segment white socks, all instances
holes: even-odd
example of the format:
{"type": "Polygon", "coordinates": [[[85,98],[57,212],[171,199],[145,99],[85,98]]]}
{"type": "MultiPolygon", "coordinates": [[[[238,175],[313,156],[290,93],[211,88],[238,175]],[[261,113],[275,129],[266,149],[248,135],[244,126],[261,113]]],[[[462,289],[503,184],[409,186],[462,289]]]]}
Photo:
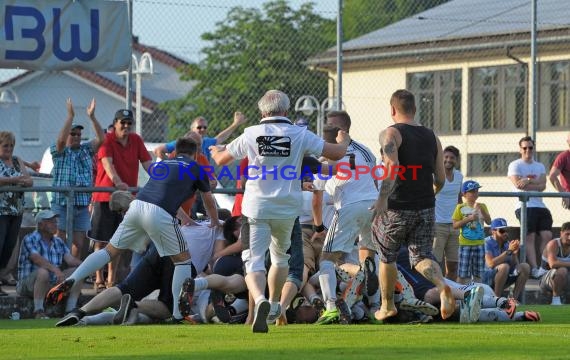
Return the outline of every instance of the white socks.
{"type": "Polygon", "coordinates": [[[111,260],[109,253],[104,249],[101,249],[89,255],[69,277],[69,279],[74,279],[76,284],[104,266],[106,264],[110,262],[111,260]]]}

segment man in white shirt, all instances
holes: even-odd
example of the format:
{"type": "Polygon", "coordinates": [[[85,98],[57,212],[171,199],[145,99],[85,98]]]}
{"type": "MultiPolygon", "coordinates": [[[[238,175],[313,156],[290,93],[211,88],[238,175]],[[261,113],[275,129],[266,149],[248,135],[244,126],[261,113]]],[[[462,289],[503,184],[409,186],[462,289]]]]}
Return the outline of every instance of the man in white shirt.
{"type": "Polygon", "coordinates": [[[433,254],[443,270],[445,270],[445,277],[449,279],[456,280],[457,276],[459,237],[459,230],[453,229],[453,225],[452,216],[457,204],[462,202],[460,193],[463,180],[463,174],[456,168],[460,155],[459,150],[453,146],[447,146],[443,151],[445,175],[445,182],[443,187],[440,192],[436,194],[435,211],[435,233],[433,245],[433,254]]]}
{"type": "MultiPolygon", "coordinates": [[[[540,278],[546,271],[539,267],[539,260],[547,243],[552,239],[552,225],[553,221],[551,213],[540,197],[530,197],[527,203],[527,215],[526,256],[527,262],[531,267],[531,276],[535,278],[540,278]]],[[[508,178],[514,184],[513,191],[517,192],[532,191],[544,191],[546,187],[546,171],[544,165],[533,158],[534,150],[534,141],[529,135],[521,139],[519,143],[521,158],[510,163],[508,169],[508,178]]],[[[520,222],[521,201],[517,201],[515,213],[520,222]]]]}
{"type": "Polygon", "coordinates": [[[221,146],[210,146],[211,156],[218,165],[224,165],[247,156],[249,161],[248,178],[244,193],[242,214],[247,217],[247,222],[242,225],[243,258],[246,271],[246,282],[251,295],[255,302],[253,332],[268,332],[267,319],[280,316],[281,312],[279,302],[282,288],[288,273],[288,263],[291,232],[295,219],[301,212],[300,205],[302,201],[300,175],[303,155],[325,156],[337,161],[345,155],[350,138],[345,132],[339,132],[338,144],[326,144],[320,137],[302,127],[296,126],[286,117],[290,104],[288,96],[283,92],[276,90],[270,90],[259,100],[258,105],[262,117],[260,124],[246,128],[244,133],[225,147],[221,146]],[[269,281],[266,281],[265,254],[269,247],[272,266],[269,271],[269,281]],[[267,282],[269,286],[269,295],[271,303],[264,297],[267,282]],[[292,170],[297,172],[297,176],[288,176],[292,170]]]}

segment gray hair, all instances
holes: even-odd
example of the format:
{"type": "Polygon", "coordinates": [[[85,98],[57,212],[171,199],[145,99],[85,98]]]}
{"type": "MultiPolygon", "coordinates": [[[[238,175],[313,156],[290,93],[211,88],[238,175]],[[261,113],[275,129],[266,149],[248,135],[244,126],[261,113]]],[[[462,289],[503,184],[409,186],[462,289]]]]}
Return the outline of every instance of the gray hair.
{"type": "Polygon", "coordinates": [[[268,90],[258,102],[258,107],[263,117],[264,116],[272,116],[286,113],[289,109],[290,105],[290,101],[288,96],[284,93],[278,90],[268,90]]]}

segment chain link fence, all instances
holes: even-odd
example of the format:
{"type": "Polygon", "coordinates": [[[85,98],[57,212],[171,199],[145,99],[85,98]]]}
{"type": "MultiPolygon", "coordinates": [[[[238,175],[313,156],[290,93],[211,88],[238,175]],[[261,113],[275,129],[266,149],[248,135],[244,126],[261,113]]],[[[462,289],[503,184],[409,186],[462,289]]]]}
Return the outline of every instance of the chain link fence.
{"type": "MultiPolygon", "coordinates": [[[[538,103],[533,104],[531,90],[530,42],[532,0],[427,0],[423,1],[391,0],[345,0],[343,10],[343,107],[352,117],[351,135],[371,148],[379,157],[378,132],[391,124],[388,102],[392,91],[406,87],[417,95],[418,121],[438,132],[444,146],[455,145],[462,153],[460,168],[466,179],[478,180],[486,192],[512,190],[507,176],[508,163],[520,157],[518,139],[536,132],[536,158],[545,165],[547,174],[556,155],[565,150],[570,114],[570,56],[567,49],[570,9],[563,0],[542,0],[537,5],[538,103]],[[539,113],[536,129],[531,128],[533,105],[539,113]]],[[[133,77],[133,105],[135,109],[140,105],[142,134],[146,142],[159,143],[173,139],[189,130],[192,119],[202,115],[209,121],[208,136],[214,136],[230,125],[235,111],[244,112],[250,125],[258,121],[257,100],[267,89],[278,88],[291,95],[291,119],[306,118],[313,131],[331,108],[339,79],[336,70],[336,21],[338,1],[270,1],[136,0],[133,5],[134,53],[138,66],[133,77]],[[142,53],[150,53],[153,64],[152,74],[141,60],[142,53]]],[[[110,124],[115,110],[125,107],[125,77],[121,74],[66,71],[59,73],[24,72],[4,79],[1,87],[17,94],[18,102],[3,102],[0,108],[0,128],[18,133],[16,153],[29,161],[40,160],[45,150],[55,139],[65,117],[65,98],[72,97],[76,105],[77,121],[85,125],[84,139],[93,137],[84,109],[93,96],[98,102],[96,114],[103,126],[110,124]]],[[[504,217],[513,225],[519,224],[514,217],[515,200],[484,198],[493,217],[504,217]]],[[[545,199],[557,226],[566,220],[567,211],[561,208],[560,199],[545,199]]],[[[545,191],[555,191],[549,182],[545,191]]],[[[230,139],[242,130],[242,125],[230,139]]]]}

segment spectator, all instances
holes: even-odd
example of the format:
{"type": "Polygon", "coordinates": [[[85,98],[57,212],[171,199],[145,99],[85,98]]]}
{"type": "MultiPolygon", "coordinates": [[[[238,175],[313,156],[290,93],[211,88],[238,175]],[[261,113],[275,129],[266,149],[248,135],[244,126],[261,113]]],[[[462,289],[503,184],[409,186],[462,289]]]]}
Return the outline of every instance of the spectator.
{"type": "Polygon", "coordinates": [[[551,305],[562,305],[561,296],[570,291],[570,276],[569,272],[570,264],[570,222],[566,222],[562,224],[560,237],[549,241],[542,255],[542,268],[547,271],[540,281],[540,287],[544,294],[552,295],[551,305]]]}
{"type": "MultiPolygon", "coordinates": [[[[139,161],[147,172],[152,160],[141,137],[131,131],[134,120],[132,110],[120,110],[115,113],[114,126],[114,132],[107,133],[106,137],[97,154],[97,166],[95,187],[115,187],[121,191],[138,185],[139,161]]],[[[96,240],[95,250],[101,249],[109,241],[122,219],[122,215],[109,209],[110,192],[97,192],[92,195],[93,203],[92,224],[91,237],[96,240]]],[[[119,257],[108,265],[107,282],[104,281],[102,271],[97,271],[95,287],[100,291],[105,288],[114,286],[117,280],[117,267],[119,263],[119,257]]]]}
{"type": "Polygon", "coordinates": [[[514,284],[513,298],[519,299],[522,292],[528,279],[530,271],[530,266],[526,263],[520,263],[518,258],[519,254],[520,241],[517,239],[508,241],[508,228],[506,220],[502,218],[496,218],[491,223],[491,227],[492,235],[485,238],[485,260],[486,268],[483,282],[492,287],[497,297],[502,295],[504,288],[514,284]]]}
{"type": "MultiPolygon", "coordinates": [[[[24,208],[24,192],[0,192],[0,272],[6,267],[11,257],[18,239],[18,234],[20,229],[24,208]]],[[[31,187],[33,184],[33,180],[28,174],[23,160],[13,155],[15,143],[15,137],[13,133],[6,131],[0,131],[0,186],[10,186],[31,187]]],[[[0,297],[9,295],[0,288],[0,297]]]]}
{"type": "MultiPolygon", "coordinates": [[[[145,249],[149,238],[154,243],[160,256],[169,256],[174,264],[174,271],[172,283],[173,300],[180,294],[184,280],[195,274],[188,249],[175,216],[182,202],[198,189],[203,190],[210,220],[210,227],[215,227],[219,225],[215,203],[209,188],[209,182],[205,174],[200,174],[200,170],[195,161],[195,153],[198,147],[191,139],[182,138],[177,141],[176,150],[178,155],[175,159],[164,162],[166,177],[158,179],[151,177],[147,183],[139,192],[136,199],[131,204],[121,223],[106,247],[88,256],[83,264],[67,279],[50,290],[46,297],[46,303],[57,303],[62,295],[77,286],[78,281],[108,263],[122,252],[126,250],[140,251],[145,249]]],[[[178,301],[174,301],[172,311],[174,320],[182,320],[178,301]]]]}
{"type": "MultiPolygon", "coordinates": [[[[562,192],[570,192],[570,150],[566,150],[558,154],[550,169],[549,178],[551,183],[557,191],[562,192]]],[[[565,209],[570,209],[570,197],[562,197],[562,207],[565,209]]],[[[570,133],[567,138],[567,143],[570,147],[570,133]]]]}
{"type": "Polygon", "coordinates": [[[224,165],[247,156],[250,164],[256,163],[257,168],[249,168],[249,179],[245,190],[242,211],[247,220],[243,225],[243,233],[249,236],[242,238],[245,249],[242,254],[246,271],[246,284],[255,302],[254,320],[252,327],[253,332],[268,332],[266,321],[269,315],[276,318],[280,312],[279,302],[282,288],[288,273],[288,261],[290,256],[286,253],[290,246],[291,232],[298,213],[298,207],[302,200],[300,179],[289,180],[282,177],[266,177],[262,180],[259,172],[274,168],[281,169],[285,166],[292,166],[296,169],[300,169],[303,156],[307,154],[321,155],[337,160],[343,156],[350,138],[341,130],[338,139],[341,144],[325,144],[323,140],[305,128],[296,126],[286,117],[290,104],[288,96],[279,90],[270,90],[259,100],[258,105],[262,118],[259,125],[247,128],[242,135],[233,141],[225,148],[211,146],[212,157],[218,165],[224,165]],[[270,249],[271,262],[269,288],[269,302],[265,297],[266,276],[265,263],[265,252],[270,249]]]}
{"type": "Polygon", "coordinates": [[[452,217],[454,229],[460,229],[459,242],[459,263],[458,282],[465,284],[472,282],[481,282],[482,277],[485,270],[485,248],[484,223],[491,224],[491,218],[486,205],[477,201],[478,197],[478,190],[481,186],[476,181],[468,180],[462,184],[462,192],[464,199],[463,203],[457,205],[452,217]]]}
{"type": "MultiPolygon", "coordinates": [[[[539,278],[546,273],[544,269],[539,268],[539,259],[546,245],[552,238],[552,226],[553,220],[550,212],[540,197],[530,197],[527,202],[527,230],[525,246],[526,248],[526,258],[531,268],[531,276],[534,278],[539,278]]],[[[531,137],[527,136],[519,140],[519,151],[522,157],[510,163],[508,169],[508,177],[514,186],[513,189],[516,192],[533,191],[543,192],[546,187],[546,172],[543,164],[533,159],[535,143],[531,137]]],[[[516,217],[520,222],[521,201],[517,201],[515,213],[516,217]]]]}
{"type": "Polygon", "coordinates": [[[416,110],[414,94],[406,90],[395,91],[390,100],[390,113],[395,124],[380,132],[380,145],[387,174],[382,183],[380,194],[373,207],[374,216],[372,225],[380,259],[381,307],[375,314],[375,318],[382,321],[397,314],[394,299],[394,291],[397,279],[396,259],[400,247],[405,244],[409,247],[412,266],[436,286],[440,294],[441,304],[440,312],[443,319],[450,317],[454,311],[455,303],[450,288],[445,283],[440,267],[432,258],[432,249],[435,219],[435,194],[441,190],[445,180],[445,174],[443,164],[443,153],[440,141],[433,131],[422,126],[414,120],[416,110]],[[403,166],[405,176],[396,176],[395,172],[400,172],[403,166]]]}
{"type": "MultiPolygon", "coordinates": [[[[18,278],[17,291],[18,295],[33,297],[34,307],[34,314],[36,319],[48,319],[44,307],[44,298],[51,286],[62,281],[75,270],[75,267],[81,265],[81,260],[71,255],[70,250],[62,239],[55,235],[57,231],[57,213],[50,210],[40,210],[36,216],[37,230],[24,237],[18,263],[18,278]],[[63,268],[64,262],[67,267],[63,268]]],[[[67,313],[75,308],[81,291],[81,286],[77,286],[68,296],[65,309],[67,313]]]]}
{"type": "MultiPolygon", "coordinates": [[[[97,137],[86,143],[81,143],[81,137],[83,126],[73,122],[75,114],[71,99],[67,99],[67,118],[58,136],[56,143],[50,147],[53,163],[53,186],[62,187],[93,187],[93,157],[104,140],[104,133],[99,123],[95,117],[95,111],[96,103],[94,98],[87,108],[87,113],[97,137]]],[[[85,192],[76,192],[73,201],[73,241],[71,252],[74,257],[81,259],[86,251],[86,232],[91,229],[90,215],[88,207],[91,201],[91,193],[85,192]]],[[[67,200],[64,194],[60,192],[53,192],[52,209],[58,216],[58,235],[65,243],[66,239],[67,211],[67,200]]]]}
{"type": "Polygon", "coordinates": [[[453,228],[453,223],[452,216],[455,209],[456,205],[461,203],[461,186],[463,182],[463,174],[456,168],[460,157],[459,150],[453,146],[447,146],[443,151],[443,157],[445,172],[445,182],[443,187],[440,192],[436,195],[435,210],[436,223],[435,226],[435,235],[433,245],[433,254],[435,258],[439,263],[443,271],[445,268],[445,277],[452,279],[457,279],[458,254],[459,250],[459,230],[453,228]]]}

